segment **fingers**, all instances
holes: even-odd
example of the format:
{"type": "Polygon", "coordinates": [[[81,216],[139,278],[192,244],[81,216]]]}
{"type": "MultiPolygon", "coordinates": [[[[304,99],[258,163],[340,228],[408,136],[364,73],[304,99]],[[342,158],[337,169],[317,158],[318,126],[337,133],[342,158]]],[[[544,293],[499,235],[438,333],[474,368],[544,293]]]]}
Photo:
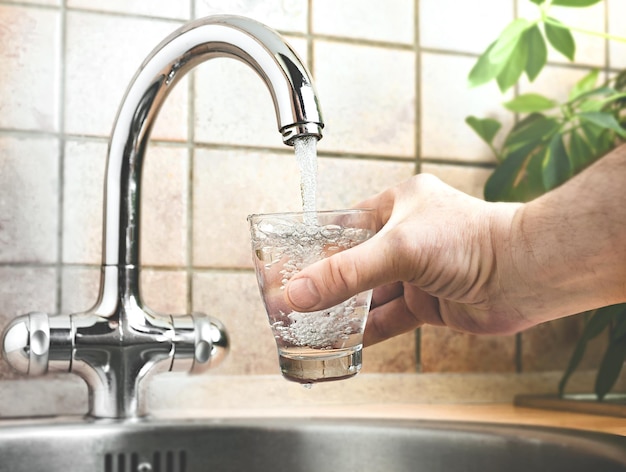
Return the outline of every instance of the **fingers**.
{"type": "MultiPolygon", "coordinates": [[[[397,274],[390,271],[389,259],[395,256],[386,249],[378,234],[371,239],[357,246],[311,265],[292,278],[285,288],[285,300],[293,309],[303,312],[325,309],[342,302],[359,292],[400,280],[397,274]]],[[[376,208],[376,231],[380,231],[390,218],[396,196],[394,189],[389,189],[358,204],[355,208],[376,208]]]]}
{"type": "Polygon", "coordinates": [[[379,244],[375,235],[373,238],[355,247],[319,261],[304,269],[290,280],[285,289],[285,299],[292,308],[301,312],[317,311],[328,308],[344,301],[358,293],[381,285],[385,285],[398,280],[399,275],[395,271],[396,264],[389,264],[389,260],[396,257],[386,244],[379,244]]]}
{"type": "Polygon", "coordinates": [[[392,284],[383,286],[375,288],[372,296],[371,307],[374,308],[378,306],[381,306],[391,301],[396,298],[403,296],[404,292],[404,288],[402,282],[392,284]]]}
{"type": "Polygon", "coordinates": [[[404,296],[400,296],[382,305],[372,308],[369,314],[364,333],[364,346],[372,345],[398,335],[414,330],[426,323],[440,324],[438,320],[438,301],[421,290],[418,294],[413,294],[411,306],[407,305],[407,301],[404,296]]]}

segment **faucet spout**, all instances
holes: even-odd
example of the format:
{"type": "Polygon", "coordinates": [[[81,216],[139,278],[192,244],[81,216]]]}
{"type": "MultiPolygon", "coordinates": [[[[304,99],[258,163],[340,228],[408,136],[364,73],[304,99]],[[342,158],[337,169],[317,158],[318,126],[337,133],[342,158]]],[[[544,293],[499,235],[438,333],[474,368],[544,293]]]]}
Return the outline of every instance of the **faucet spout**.
{"type": "Polygon", "coordinates": [[[167,37],[144,62],[138,71],[127,91],[114,126],[109,148],[106,183],[104,265],[136,266],[139,260],[136,245],[139,220],[138,207],[141,168],[151,129],[160,108],[172,87],[191,69],[198,64],[215,57],[230,57],[248,64],[263,80],[271,93],[276,113],[278,128],[285,144],[292,146],[294,139],[303,136],[322,137],[323,122],[313,83],[306,68],[296,54],[277,33],[264,25],[248,18],[225,15],[205,18],[189,23],[167,37]]]}

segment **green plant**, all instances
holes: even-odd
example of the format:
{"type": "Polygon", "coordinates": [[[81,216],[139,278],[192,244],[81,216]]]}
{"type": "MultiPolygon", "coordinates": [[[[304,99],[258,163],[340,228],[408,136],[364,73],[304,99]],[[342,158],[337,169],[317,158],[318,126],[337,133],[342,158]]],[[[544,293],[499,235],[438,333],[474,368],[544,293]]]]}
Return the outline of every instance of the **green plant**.
{"type": "MultiPolygon", "coordinates": [[[[534,93],[522,94],[503,104],[506,109],[517,114],[518,120],[498,146],[494,143],[503,126],[499,121],[489,118],[467,117],[466,122],[488,145],[496,157],[497,166],[484,187],[485,199],[492,201],[528,201],[556,187],[626,140],[626,69],[599,84],[600,71],[592,70],[573,87],[566,102],[562,103],[548,97],[534,93]]],[[[575,56],[576,46],[572,30],[600,36],[610,40],[626,42],[623,38],[581,29],[566,25],[550,15],[551,7],[556,5],[581,8],[595,5],[603,0],[528,0],[537,5],[539,14],[534,21],[520,18],[510,23],[478,59],[468,78],[471,87],[495,80],[503,92],[515,85],[524,73],[532,83],[547,64],[548,45],[572,61],[575,56]]],[[[612,389],[626,360],[626,304],[601,308],[585,315],[588,320],[559,385],[559,392],[563,394],[567,381],[578,366],[590,340],[608,331],[608,345],[596,377],[595,392],[600,401],[612,389]]]]}

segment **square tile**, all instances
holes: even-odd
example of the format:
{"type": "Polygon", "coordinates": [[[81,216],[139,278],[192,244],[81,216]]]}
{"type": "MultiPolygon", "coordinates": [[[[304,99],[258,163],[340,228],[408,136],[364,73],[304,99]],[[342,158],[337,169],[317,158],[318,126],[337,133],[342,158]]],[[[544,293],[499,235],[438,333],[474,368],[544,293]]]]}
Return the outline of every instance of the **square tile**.
{"type": "Polygon", "coordinates": [[[141,291],[143,300],[146,305],[157,313],[164,315],[182,315],[191,313],[188,301],[188,276],[185,271],[175,270],[166,270],[142,269],[141,274],[141,291]]]}
{"type": "Polygon", "coordinates": [[[389,339],[375,345],[366,347],[363,351],[363,362],[362,373],[416,373],[418,369],[417,349],[416,340],[417,333],[413,331],[389,339]]]}
{"type": "Polygon", "coordinates": [[[344,0],[340,2],[329,0],[314,0],[312,11],[312,26],[314,34],[337,36],[343,36],[357,39],[414,44],[414,0],[397,0],[393,2],[382,2],[375,0],[344,0]]]}
{"type": "Polygon", "coordinates": [[[216,272],[196,273],[193,277],[193,310],[205,313],[218,319],[225,325],[230,340],[230,351],[223,365],[213,372],[218,374],[239,375],[258,375],[279,373],[277,350],[266,313],[260,296],[254,271],[244,272],[216,272]]]}
{"type": "Polygon", "coordinates": [[[0,316],[0,331],[3,332],[8,321],[20,315],[35,311],[41,311],[52,315],[57,313],[57,276],[55,268],[45,267],[12,267],[0,266],[0,302],[2,309],[0,316]]]}
{"type": "Polygon", "coordinates": [[[352,207],[364,200],[400,183],[410,178],[415,173],[415,162],[408,162],[324,157],[318,159],[317,205],[319,209],[339,209],[352,207]]]}
{"type": "Polygon", "coordinates": [[[62,270],[61,292],[61,309],[60,313],[67,314],[81,313],[86,311],[93,307],[98,300],[101,278],[101,271],[100,267],[83,267],[71,266],[65,265],[62,270]]]}
{"type": "Polygon", "coordinates": [[[454,0],[419,0],[419,27],[420,47],[427,48],[481,54],[499,36],[502,31],[514,18],[514,0],[476,0],[471,2],[454,0]]]}
{"type": "Polygon", "coordinates": [[[96,0],[67,0],[67,7],[89,10],[114,12],[137,15],[181,19],[190,19],[190,3],[186,1],[156,0],[145,1],[139,0],[109,0],[105,2],[101,2],[96,0]]]}
{"type": "MultiPolygon", "coordinates": [[[[469,87],[467,79],[469,72],[476,62],[475,58],[445,54],[422,53],[421,68],[421,157],[426,158],[457,160],[469,162],[494,162],[495,158],[488,147],[464,121],[470,114],[482,118],[490,117],[502,121],[504,130],[511,129],[513,122],[513,114],[502,108],[501,103],[512,98],[512,91],[502,95],[494,82],[473,88],[469,87]]],[[[503,139],[503,130],[496,140],[496,144],[503,139]]]]}
{"type": "Polygon", "coordinates": [[[232,14],[249,17],[267,25],[272,28],[283,31],[306,33],[307,27],[307,0],[265,0],[261,2],[257,0],[195,0],[195,12],[197,17],[212,15],[232,14]]]}
{"type": "MultiPolygon", "coordinates": [[[[278,127],[275,109],[270,93],[264,82],[251,67],[239,61],[229,58],[216,58],[198,66],[195,70],[195,98],[194,137],[196,142],[268,147],[285,149],[278,127]]],[[[287,38],[287,42],[292,46],[302,60],[306,64],[306,42],[300,39],[287,38]]]]}
{"type": "Polygon", "coordinates": [[[324,137],[319,144],[319,148],[325,151],[403,157],[412,157],[415,153],[415,89],[415,57],[412,51],[327,41],[315,40],[314,74],[325,123],[324,137]]]}
{"type": "Polygon", "coordinates": [[[142,265],[161,266],[185,266],[187,262],[188,213],[189,163],[189,152],[187,148],[162,145],[150,145],[146,153],[142,180],[140,253],[142,265]]]}
{"type": "Polygon", "coordinates": [[[4,71],[0,96],[0,128],[35,130],[54,132],[59,129],[60,55],[61,30],[60,25],[60,14],[57,10],[5,5],[0,5],[0,16],[3,20],[0,29],[0,67],[4,71]]]}
{"type": "Polygon", "coordinates": [[[516,345],[515,336],[478,336],[454,331],[446,327],[430,326],[421,327],[420,351],[421,370],[424,372],[455,373],[484,372],[516,372],[516,345]]]}
{"type": "Polygon", "coordinates": [[[102,262],[103,226],[103,210],[107,146],[105,142],[81,141],[67,141],[65,149],[64,167],[63,230],[63,259],[64,263],[81,264],[94,264],[98,265],[102,262]]]}
{"type": "Polygon", "coordinates": [[[245,217],[250,214],[301,210],[300,177],[295,158],[291,153],[278,154],[263,152],[228,150],[212,150],[199,148],[195,152],[193,178],[193,266],[198,267],[239,267],[252,268],[249,227],[245,217]]]}
{"type": "Polygon", "coordinates": [[[59,144],[57,139],[45,137],[22,137],[0,136],[0,223],[0,262],[32,262],[53,263],[57,261],[58,253],[59,196],[59,144]]]}
{"type": "MultiPolygon", "coordinates": [[[[132,78],[146,57],[158,43],[177,28],[179,24],[171,21],[152,20],[111,15],[69,11],[67,15],[65,106],[65,131],[71,134],[98,136],[109,136],[119,107],[132,78]]],[[[187,99],[188,87],[184,78],[172,91],[161,110],[152,137],[162,139],[187,140],[187,99]]]]}

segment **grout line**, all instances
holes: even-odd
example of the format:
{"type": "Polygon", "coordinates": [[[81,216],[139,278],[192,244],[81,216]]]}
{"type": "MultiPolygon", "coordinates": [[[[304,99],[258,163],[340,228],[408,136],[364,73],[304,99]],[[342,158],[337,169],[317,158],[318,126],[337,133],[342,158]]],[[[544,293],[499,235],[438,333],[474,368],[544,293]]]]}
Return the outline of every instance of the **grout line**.
{"type": "MultiPolygon", "coordinates": [[[[27,269],[54,269],[58,266],[56,262],[1,262],[0,268],[27,269]]],[[[205,273],[220,272],[224,271],[233,273],[238,272],[247,272],[254,273],[254,267],[224,266],[214,267],[204,266],[200,266],[193,269],[195,273],[205,273]]],[[[147,264],[141,266],[142,270],[151,270],[161,272],[180,272],[187,271],[185,267],[178,265],[159,265],[147,264]]],[[[102,267],[100,262],[87,263],[69,262],[63,265],[64,269],[80,269],[95,270],[99,271],[102,267]]]]}
{"type": "Polygon", "coordinates": [[[313,30],[313,0],[308,0],[307,5],[307,27],[306,35],[307,47],[307,59],[309,71],[314,79],[315,77],[314,45],[313,30]]]}
{"type": "Polygon", "coordinates": [[[65,215],[64,211],[65,193],[65,181],[64,172],[66,155],[65,154],[66,143],[65,132],[65,96],[66,62],[67,28],[67,17],[66,0],[61,1],[59,25],[59,42],[57,46],[59,50],[57,70],[58,76],[57,92],[58,120],[58,144],[59,148],[58,177],[59,186],[57,195],[58,213],[57,222],[58,226],[57,231],[57,253],[56,276],[56,312],[60,314],[62,310],[63,290],[64,286],[63,282],[64,256],[63,246],[65,236],[64,231],[64,225],[65,215]]]}
{"type": "MultiPolygon", "coordinates": [[[[186,276],[186,307],[187,313],[192,313],[194,304],[193,290],[194,262],[193,258],[194,248],[194,239],[193,235],[194,227],[194,173],[195,151],[195,108],[196,68],[188,73],[188,95],[187,140],[185,144],[187,148],[188,171],[186,184],[187,200],[186,217],[187,223],[186,246],[185,268],[186,276]]],[[[190,0],[190,14],[192,19],[196,17],[195,0],[190,0]]]]}
{"type": "MultiPolygon", "coordinates": [[[[151,139],[150,144],[159,146],[173,148],[188,148],[209,150],[220,151],[230,151],[253,152],[263,154],[276,154],[293,156],[293,149],[284,146],[278,147],[261,147],[253,145],[221,143],[195,142],[191,140],[181,141],[174,141],[151,139]]],[[[405,156],[378,154],[369,154],[354,152],[348,152],[336,150],[318,150],[318,157],[324,159],[350,159],[407,163],[415,160],[415,156],[405,156]]],[[[107,144],[109,139],[105,137],[89,136],[43,132],[0,129],[0,136],[30,137],[35,138],[53,137],[70,141],[87,142],[107,144]]],[[[420,163],[477,167],[482,168],[493,168],[495,164],[490,161],[466,161],[453,157],[440,156],[435,157],[419,156],[420,163]]],[[[193,78],[193,74],[188,77],[193,78]]]]}
{"type": "Polygon", "coordinates": [[[421,117],[422,113],[421,100],[422,89],[421,72],[421,41],[419,28],[420,18],[420,0],[414,0],[414,43],[413,48],[415,59],[415,107],[414,111],[415,115],[415,137],[414,148],[415,170],[416,175],[421,172],[421,144],[422,134],[421,117]]]}
{"type": "MultiPolygon", "coordinates": [[[[415,59],[415,75],[414,79],[415,83],[415,97],[414,120],[415,124],[414,139],[414,150],[415,174],[420,174],[422,162],[421,149],[422,130],[421,121],[422,110],[421,103],[422,86],[421,75],[421,45],[420,30],[419,26],[420,22],[420,0],[414,0],[413,5],[414,10],[413,14],[414,26],[413,50],[415,59]]],[[[422,372],[422,357],[421,352],[422,346],[421,329],[414,330],[415,342],[415,354],[416,372],[422,372]]]]}
{"type": "MultiPolygon", "coordinates": [[[[106,144],[109,142],[109,138],[104,136],[92,136],[73,134],[65,134],[53,132],[12,129],[0,128],[0,136],[9,136],[38,138],[49,137],[63,139],[71,141],[101,143],[106,144]]],[[[292,148],[284,146],[274,147],[240,144],[202,142],[193,142],[194,149],[220,150],[220,151],[231,150],[235,150],[271,154],[284,154],[292,156],[293,152],[292,148]]],[[[318,151],[318,156],[325,158],[336,158],[380,160],[403,162],[408,162],[414,158],[410,156],[395,156],[379,154],[364,154],[356,152],[349,152],[329,150],[330,151],[318,151]]],[[[166,147],[177,148],[189,148],[189,138],[183,141],[177,140],[151,139],[150,144],[166,147]]],[[[190,71],[189,77],[193,77],[194,71],[190,71]]]]}
{"type": "Polygon", "coordinates": [[[193,305],[193,284],[194,262],[193,256],[194,242],[193,231],[194,233],[194,184],[194,170],[195,156],[194,143],[193,120],[195,113],[195,109],[193,105],[193,93],[194,85],[193,74],[190,74],[189,86],[190,90],[189,92],[188,131],[189,140],[187,144],[187,155],[188,167],[187,180],[185,188],[187,195],[186,217],[187,223],[186,246],[185,266],[186,274],[186,288],[187,312],[191,314],[193,305]]]}

